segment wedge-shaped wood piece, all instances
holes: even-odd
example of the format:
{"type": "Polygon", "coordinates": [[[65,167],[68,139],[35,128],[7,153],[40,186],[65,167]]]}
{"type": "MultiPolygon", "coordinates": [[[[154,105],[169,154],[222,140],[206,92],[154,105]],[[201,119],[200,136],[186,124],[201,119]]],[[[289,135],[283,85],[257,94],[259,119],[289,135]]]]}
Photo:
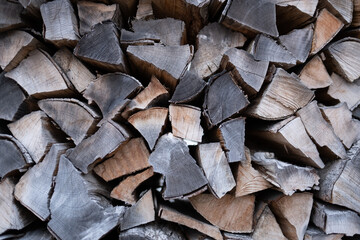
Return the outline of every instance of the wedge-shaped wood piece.
{"type": "Polygon", "coordinates": [[[206,82],[199,77],[196,73],[189,71],[187,71],[181,79],[180,77],[179,83],[178,83],[174,92],[171,99],[170,98],[169,102],[176,103],[187,103],[192,101],[198,98],[205,88],[206,84],[206,82]]]}
{"type": "Polygon", "coordinates": [[[96,77],[82,64],[80,60],[75,57],[68,49],[64,47],[59,50],[55,53],[53,57],[54,61],[58,64],[65,73],[72,84],[79,93],[83,93],[87,87],[91,82],[95,80],[96,77]]]}
{"type": "Polygon", "coordinates": [[[236,31],[241,32],[248,36],[253,37],[258,33],[262,33],[267,34],[274,37],[278,37],[279,35],[276,24],[276,8],[274,3],[267,1],[258,1],[254,6],[254,2],[250,0],[235,0],[231,2],[228,2],[222,14],[222,18],[221,23],[227,27],[236,31]]]}
{"type": "Polygon", "coordinates": [[[297,166],[277,160],[274,154],[269,152],[256,152],[253,154],[252,161],[260,167],[256,168],[262,173],[265,179],[266,179],[275,186],[286,195],[291,195],[295,193],[295,191],[302,191],[311,190],[313,186],[318,185],[319,183],[319,177],[314,169],[309,167],[301,167],[297,166]]]}
{"type": "Polygon", "coordinates": [[[73,91],[69,89],[70,83],[65,75],[62,71],[47,53],[41,50],[36,49],[30,52],[28,57],[21,62],[18,66],[9,72],[5,74],[5,76],[14,80],[30,95],[34,96],[36,98],[40,98],[60,96],[69,96],[73,91]]]}
{"type": "Polygon", "coordinates": [[[150,167],[150,165],[148,162],[149,154],[150,154],[143,139],[141,138],[134,138],[120,146],[112,157],[106,160],[94,168],[95,173],[101,177],[106,181],[110,181],[119,177],[133,173],[144,169],[150,167]]]}
{"type": "Polygon", "coordinates": [[[236,183],[230,168],[229,164],[223,151],[220,143],[215,142],[213,143],[209,143],[199,144],[197,148],[197,159],[199,164],[203,170],[207,179],[208,179],[210,189],[214,195],[218,198],[222,198],[225,194],[233,189],[236,185],[236,183]]]}
{"type": "Polygon", "coordinates": [[[155,43],[159,43],[170,46],[174,46],[181,45],[185,44],[186,40],[186,34],[185,23],[182,21],[170,18],[166,18],[164,19],[149,20],[145,21],[144,20],[132,21],[132,28],[133,32],[123,29],[121,31],[121,35],[120,40],[121,44],[126,46],[131,45],[150,45],[155,43]]]}
{"type": "Polygon", "coordinates": [[[246,108],[249,103],[247,97],[243,92],[241,88],[235,83],[233,75],[230,73],[226,73],[215,79],[213,79],[208,83],[208,87],[206,93],[203,108],[204,108],[204,112],[208,119],[210,127],[217,125],[223,121],[246,108]]]}
{"type": "Polygon", "coordinates": [[[345,158],[346,154],[345,150],[339,138],[335,135],[334,130],[329,123],[328,124],[322,116],[319,108],[316,101],[313,101],[303,108],[296,113],[301,119],[304,125],[307,132],[317,145],[318,145],[320,153],[329,158],[345,158]]]}
{"type": "Polygon", "coordinates": [[[145,224],[155,221],[155,216],[154,201],[151,190],[148,190],[137,202],[136,204],[126,210],[123,219],[120,223],[120,229],[121,231],[125,230],[145,224]]]}
{"type": "Polygon", "coordinates": [[[338,234],[344,234],[347,236],[352,236],[356,234],[360,234],[360,216],[354,212],[345,208],[329,204],[324,204],[317,201],[314,204],[313,211],[311,219],[314,224],[321,229],[327,234],[337,233],[338,234]]]}
{"type": "Polygon", "coordinates": [[[30,155],[22,144],[16,139],[10,135],[4,134],[0,134],[0,151],[2,154],[0,157],[0,179],[5,178],[9,174],[13,173],[15,171],[23,172],[33,162],[30,155]]]}
{"type": "Polygon", "coordinates": [[[117,25],[120,29],[122,26],[122,18],[120,10],[119,5],[115,4],[110,5],[106,5],[102,3],[98,3],[85,1],[81,1],[77,3],[78,14],[79,16],[79,29],[80,35],[83,35],[91,31],[91,28],[97,24],[106,21],[111,21],[117,25]]]}
{"type": "Polygon", "coordinates": [[[136,15],[135,19],[138,20],[147,20],[152,19],[154,18],[152,4],[152,0],[139,0],[139,3],[137,7],[136,15]]]}
{"type": "Polygon", "coordinates": [[[14,31],[9,31],[0,35],[0,51],[2,54],[0,57],[0,66],[4,71],[8,72],[14,68],[27,56],[29,52],[41,46],[41,44],[38,40],[28,33],[23,31],[13,30],[14,31]]]}
{"type": "Polygon", "coordinates": [[[94,133],[97,129],[96,125],[100,118],[94,109],[82,102],[76,99],[56,98],[51,99],[45,99],[38,102],[39,107],[50,117],[56,122],[59,126],[74,142],[77,145],[83,140],[94,133]]]}
{"type": "Polygon", "coordinates": [[[352,23],[353,18],[354,4],[352,0],[345,0],[341,1],[337,0],[321,0],[320,3],[319,7],[321,8],[326,7],[331,13],[344,22],[344,24],[348,25],[352,23]]]}
{"type": "Polygon", "coordinates": [[[50,203],[51,218],[48,224],[49,231],[59,239],[99,239],[115,227],[125,211],[125,207],[121,206],[114,207],[98,193],[98,187],[81,175],[66,157],[63,154],[60,159],[59,167],[54,190],[50,203]],[[69,179],[71,179],[71,183],[69,185],[69,179]]]}
{"type": "Polygon", "coordinates": [[[169,118],[171,122],[172,132],[175,137],[179,137],[189,141],[189,145],[193,142],[196,142],[192,144],[197,144],[197,142],[201,142],[203,134],[203,129],[200,124],[201,110],[200,108],[189,105],[180,105],[170,104],[169,109],[169,118]]]}
{"type": "Polygon", "coordinates": [[[152,151],[158,139],[165,128],[168,114],[168,109],[160,107],[154,107],[135,113],[129,117],[128,122],[135,127],[146,140],[150,149],[152,151]]]}
{"type": "Polygon", "coordinates": [[[111,192],[110,196],[115,199],[117,199],[123,201],[127,204],[128,204],[132,205],[136,203],[138,199],[138,196],[136,192],[137,187],[139,187],[142,183],[150,178],[154,175],[153,168],[149,168],[135,175],[131,175],[126,178],[117,185],[111,192]]]}
{"type": "Polygon", "coordinates": [[[253,102],[248,109],[247,112],[250,116],[266,120],[275,120],[284,119],[292,115],[299,109],[303,107],[311,101],[314,97],[314,92],[310,90],[301,83],[296,75],[287,73],[284,69],[278,68],[275,73],[270,84],[266,88],[262,93],[262,95],[258,96],[253,102]]]}
{"type": "Polygon", "coordinates": [[[216,227],[212,225],[196,219],[192,217],[179,212],[177,210],[161,205],[159,211],[159,217],[162,219],[167,221],[176,223],[196,230],[208,236],[217,240],[219,240],[223,239],[223,237],[219,229],[216,227]]]}
{"type": "Polygon", "coordinates": [[[44,112],[40,111],[36,111],[24,116],[20,119],[15,122],[8,124],[9,129],[15,138],[17,138],[24,146],[28,151],[35,163],[37,163],[42,160],[43,156],[49,151],[52,144],[63,141],[61,134],[59,136],[59,130],[53,127],[48,116],[44,112]]]}
{"type": "Polygon", "coordinates": [[[358,120],[352,119],[352,114],[348,107],[346,103],[341,103],[337,105],[329,107],[321,107],[320,109],[324,117],[330,124],[333,128],[335,133],[341,140],[345,147],[349,149],[356,140],[360,140],[360,123],[358,120]]]}
{"type": "Polygon", "coordinates": [[[196,162],[189,153],[189,150],[186,144],[182,139],[174,137],[171,133],[169,133],[162,136],[158,141],[154,150],[150,155],[149,162],[153,167],[155,172],[161,173],[165,178],[165,183],[166,187],[162,197],[165,199],[172,199],[185,197],[190,195],[197,191],[202,190],[207,183],[207,180],[200,168],[196,163],[196,162]]]}
{"type": "Polygon", "coordinates": [[[150,78],[151,75],[155,75],[161,82],[172,89],[174,89],[179,79],[184,73],[188,64],[191,60],[193,53],[192,47],[188,45],[176,46],[170,46],[155,45],[151,46],[130,46],[127,48],[127,52],[129,59],[132,64],[135,70],[150,78]]]}
{"type": "Polygon", "coordinates": [[[0,218],[0,234],[1,234],[8,230],[21,230],[34,221],[36,217],[33,215],[25,208],[18,202],[14,198],[13,194],[16,182],[11,178],[7,178],[0,182],[0,213],[1,211],[0,218]]]}
{"type": "Polygon", "coordinates": [[[43,161],[37,164],[31,168],[21,177],[19,181],[16,185],[14,193],[15,198],[24,206],[27,208],[43,221],[46,221],[50,216],[50,212],[48,204],[50,200],[54,184],[54,179],[57,173],[58,165],[60,157],[70,146],[67,144],[53,144],[49,152],[45,157],[43,161]]]}
{"type": "Polygon", "coordinates": [[[318,228],[310,226],[307,230],[305,235],[304,240],[341,240],[344,235],[345,234],[327,234],[318,228]]]}
{"type": "Polygon", "coordinates": [[[320,56],[319,55],[315,55],[304,67],[301,71],[299,75],[300,80],[304,85],[310,89],[315,89],[324,88],[330,86],[333,82],[329,74],[326,69],[320,56]]]}
{"type": "Polygon", "coordinates": [[[90,32],[83,36],[76,46],[73,54],[85,62],[95,67],[108,72],[127,72],[127,66],[125,56],[120,47],[119,38],[119,34],[117,29],[113,22],[107,22],[105,23],[97,24],[90,32]]]}
{"type": "Polygon", "coordinates": [[[285,236],[289,239],[294,239],[299,240],[303,239],[310,219],[311,211],[313,203],[313,195],[310,193],[296,193],[291,196],[283,196],[269,203],[270,208],[276,217],[278,222],[285,236]]]}
{"type": "Polygon", "coordinates": [[[197,50],[195,53],[194,58],[191,64],[191,71],[194,71],[199,77],[204,78],[208,77],[219,69],[221,61],[223,55],[228,49],[237,47],[241,47],[245,44],[246,39],[241,33],[230,30],[218,23],[210,23],[202,29],[197,36],[197,50]]]}
{"type": "Polygon", "coordinates": [[[317,53],[336,36],[339,31],[343,28],[344,24],[340,20],[330,13],[327,9],[324,9],[320,11],[320,12],[315,23],[314,34],[312,42],[311,54],[315,54],[317,53]]]}
{"type": "Polygon", "coordinates": [[[11,1],[3,0],[1,0],[0,3],[2,7],[1,6],[0,13],[0,32],[4,32],[13,29],[19,28],[23,26],[25,25],[22,21],[21,17],[21,13],[23,10],[23,8],[20,3],[11,1]]]}
{"type": "Polygon", "coordinates": [[[207,220],[214,225],[225,231],[241,233],[242,232],[252,232],[253,217],[255,201],[255,196],[251,195],[240,197],[234,197],[233,195],[227,194],[220,199],[215,198],[212,194],[206,194],[204,193],[190,198],[190,201],[193,207],[207,220]]]}

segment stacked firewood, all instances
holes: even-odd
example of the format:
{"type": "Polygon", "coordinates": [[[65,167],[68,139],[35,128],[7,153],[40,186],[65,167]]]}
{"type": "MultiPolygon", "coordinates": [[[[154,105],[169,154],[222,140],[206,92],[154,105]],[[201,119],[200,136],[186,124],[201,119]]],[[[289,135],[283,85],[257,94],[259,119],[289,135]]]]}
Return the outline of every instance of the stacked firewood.
{"type": "Polygon", "coordinates": [[[360,79],[360,0],[101,0],[97,1],[57,0],[0,0],[0,239],[228,239],[279,240],[360,239],[360,79]]]}

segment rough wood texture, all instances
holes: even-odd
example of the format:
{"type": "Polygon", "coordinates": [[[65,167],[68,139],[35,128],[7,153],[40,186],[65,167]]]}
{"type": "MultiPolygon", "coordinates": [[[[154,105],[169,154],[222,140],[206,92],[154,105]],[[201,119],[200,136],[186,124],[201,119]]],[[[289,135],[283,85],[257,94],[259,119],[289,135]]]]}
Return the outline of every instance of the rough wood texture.
{"type": "Polygon", "coordinates": [[[168,116],[168,109],[160,107],[154,107],[135,113],[129,117],[128,122],[135,127],[146,140],[150,149],[153,150],[158,138],[160,137],[165,127],[168,116]]]}
{"type": "Polygon", "coordinates": [[[40,98],[60,96],[67,96],[73,92],[69,89],[70,83],[65,75],[52,59],[47,53],[41,50],[36,49],[30,52],[28,57],[21,62],[18,66],[9,72],[5,74],[5,76],[14,80],[25,90],[27,94],[34,96],[36,98],[40,98]]]}
{"type": "Polygon", "coordinates": [[[34,229],[32,229],[26,232],[25,234],[21,234],[21,237],[17,238],[15,238],[13,239],[20,240],[31,240],[35,239],[40,240],[52,240],[54,239],[52,235],[50,233],[45,226],[41,226],[34,229]]]}
{"type": "Polygon", "coordinates": [[[90,32],[83,36],[76,46],[73,54],[85,62],[97,68],[104,70],[108,72],[127,72],[127,66],[125,56],[120,47],[119,38],[119,34],[117,29],[113,22],[108,22],[104,23],[95,25],[93,29],[90,32]]]}
{"type": "Polygon", "coordinates": [[[236,198],[229,194],[226,195],[220,199],[215,198],[212,194],[201,194],[190,198],[190,201],[193,207],[206,219],[211,223],[216,226],[225,231],[238,233],[245,232],[252,232],[253,216],[255,201],[255,195],[250,195],[236,198]]]}
{"type": "Polygon", "coordinates": [[[26,11],[28,13],[32,16],[36,18],[41,18],[40,7],[43,4],[47,2],[47,0],[19,0],[20,3],[26,11]]]}
{"type": "Polygon", "coordinates": [[[144,169],[150,167],[150,165],[148,162],[149,154],[150,154],[143,139],[141,138],[134,138],[120,146],[112,157],[99,164],[94,168],[94,172],[101,177],[106,181],[110,181],[119,177],[133,173],[144,169]]]}
{"type": "Polygon", "coordinates": [[[358,0],[353,0],[353,5],[354,3],[353,10],[354,10],[353,13],[353,17],[352,21],[351,26],[355,27],[359,27],[360,25],[360,1],[358,0]]]}
{"type": "Polygon", "coordinates": [[[247,111],[247,114],[254,117],[266,120],[275,120],[284,119],[292,115],[299,109],[303,107],[311,101],[314,97],[314,93],[306,87],[300,82],[298,77],[294,74],[288,74],[285,70],[278,68],[275,73],[270,84],[266,87],[261,96],[257,97],[250,106],[247,111]]]}
{"type": "Polygon", "coordinates": [[[43,34],[45,39],[53,43],[58,47],[65,46],[74,47],[79,39],[78,24],[76,16],[70,0],[57,0],[45,3],[40,6],[40,10],[41,14],[44,24],[43,34]]]}
{"type": "Polygon", "coordinates": [[[310,89],[315,89],[324,88],[330,86],[333,82],[329,74],[326,69],[320,56],[319,55],[315,55],[304,67],[301,71],[299,75],[299,77],[301,81],[304,85],[310,89]]]}
{"type": "Polygon", "coordinates": [[[65,99],[57,98],[55,99],[45,99],[38,102],[39,107],[51,118],[58,124],[62,131],[64,131],[74,142],[77,145],[83,140],[94,133],[97,129],[96,125],[101,117],[94,111],[94,109],[76,99],[65,99]]]}
{"type": "Polygon", "coordinates": [[[233,189],[237,185],[231,171],[231,169],[224,153],[221,147],[220,143],[205,143],[203,144],[199,144],[197,148],[197,159],[199,164],[203,170],[207,179],[208,179],[210,189],[214,195],[218,198],[222,198],[225,194],[233,189]]]}
{"type": "Polygon", "coordinates": [[[180,77],[179,83],[178,83],[174,92],[171,99],[170,98],[169,102],[174,103],[187,103],[192,101],[198,98],[206,87],[206,82],[201,79],[197,74],[190,71],[187,71],[181,79],[180,77]]]}
{"type": "Polygon", "coordinates": [[[63,141],[63,139],[59,136],[59,132],[52,125],[48,116],[44,112],[40,111],[36,111],[24,116],[20,119],[15,122],[8,124],[8,127],[15,138],[17,138],[24,146],[28,151],[35,163],[37,163],[42,160],[43,156],[48,152],[52,144],[63,141]]]}
{"type": "Polygon", "coordinates": [[[152,0],[139,0],[139,3],[137,7],[137,10],[135,19],[140,20],[147,20],[152,19],[154,18],[152,4],[152,0]]]}
{"type": "Polygon", "coordinates": [[[140,72],[145,75],[149,78],[148,74],[149,75],[154,75],[164,84],[174,90],[179,78],[183,75],[186,70],[187,66],[191,60],[193,54],[193,50],[191,46],[187,45],[177,46],[168,46],[154,45],[152,46],[130,46],[127,48],[127,52],[129,59],[136,71],[140,72]]]}
{"type": "Polygon", "coordinates": [[[196,163],[196,162],[189,153],[189,150],[185,142],[179,138],[174,137],[171,133],[169,133],[162,136],[157,143],[154,151],[150,155],[149,162],[153,167],[155,172],[162,173],[165,177],[165,183],[166,187],[163,193],[163,199],[169,199],[180,198],[188,196],[197,191],[202,190],[207,183],[207,180],[200,168],[196,163]]]}
{"type": "Polygon", "coordinates": [[[321,8],[326,7],[331,13],[344,22],[344,24],[348,25],[352,22],[353,18],[353,13],[354,7],[353,0],[341,0],[343,1],[335,0],[321,0],[320,3],[319,7],[321,8]]]}
{"type": "Polygon", "coordinates": [[[327,234],[325,233],[321,230],[315,227],[308,227],[308,228],[305,235],[304,240],[341,240],[344,235],[345,234],[327,234]]]}
{"type": "Polygon", "coordinates": [[[18,2],[14,2],[5,0],[1,0],[0,3],[2,7],[0,9],[0,32],[4,32],[13,29],[19,28],[23,26],[24,25],[21,19],[21,13],[23,9],[23,7],[18,2]]]}

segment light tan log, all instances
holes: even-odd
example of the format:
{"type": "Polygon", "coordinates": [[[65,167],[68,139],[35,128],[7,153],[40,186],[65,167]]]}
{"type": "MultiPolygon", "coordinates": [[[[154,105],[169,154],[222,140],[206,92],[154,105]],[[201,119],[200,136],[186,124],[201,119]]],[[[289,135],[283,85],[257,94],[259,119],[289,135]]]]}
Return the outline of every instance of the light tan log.
{"type": "Polygon", "coordinates": [[[318,8],[322,8],[324,7],[328,9],[331,13],[339,19],[343,21],[345,25],[349,25],[352,23],[353,17],[354,5],[353,0],[321,0],[319,5],[318,8]]]}
{"type": "Polygon", "coordinates": [[[137,10],[135,19],[138,20],[147,20],[152,19],[154,18],[152,4],[152,0],[139,0],[139,3],[137,7],[137,10]]]}
{"type": "Polygon", "coordinates": [[[23,10],[23,8],[21,4],[17,2],[14,2],[5,0],[1,0],[0,3],[2,7],[0,9],[0,32],[4,32],[10,30],[22,27],[24,24],[22,21],[21,17],[21,13],[23,10]]]}
{"type": "Polygon", "coordinates": [[[299,75],[299,77],[301,81],[304,85],[310,89],[314,89],[323,88],[330,86],[333,82],[329,74],[326,69],[320,56],[319,55],[315,55],[304,67],[301,71],[299,75]]]}

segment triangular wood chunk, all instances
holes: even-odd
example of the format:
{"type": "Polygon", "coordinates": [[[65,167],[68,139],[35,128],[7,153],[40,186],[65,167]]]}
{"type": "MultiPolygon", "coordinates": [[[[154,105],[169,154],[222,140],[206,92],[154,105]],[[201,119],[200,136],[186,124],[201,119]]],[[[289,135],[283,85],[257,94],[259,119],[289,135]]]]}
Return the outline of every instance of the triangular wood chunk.
{"type": "Polygon", "coordinates": [[[319,8],[323,8],[325,7],[334,15],[338,18],[340,19],[347,25],[351,24],[353,17],[354,5],[352,0],[340,0],[342,1],[336,0],[321,0],[320,3],[319,8]]]}
{"type": "Polygon", "coordinates": [[[23,10],[23,8],[21,4],[17,2],[15,2],[4,0],[0,0],[0,5],[2,6],[0,9],[0,32],[4,32],[13,29],[19,28],[23,26],[24,24],[22,21],[21,17],[21,13],[23,10]]]}
{"type": "Polygon", "coordinates": [[[203,91],[206,85],[206,82],[200,78],[197,74],[190,71],[187,71],[184,75],[180,80],[176,87],[171,99],[169,101],[173,103],[187,103],[197,98],[203,91]]]}
{"type": "Polygon", "coordinates": [[[330,86],[333,82],[327,70],[324,65],[322,60],[320,56],[316,55],[304,66],[299,75],[300,80],[304,85],[310,89],[314,89],[323,88],[330,86]]]}

